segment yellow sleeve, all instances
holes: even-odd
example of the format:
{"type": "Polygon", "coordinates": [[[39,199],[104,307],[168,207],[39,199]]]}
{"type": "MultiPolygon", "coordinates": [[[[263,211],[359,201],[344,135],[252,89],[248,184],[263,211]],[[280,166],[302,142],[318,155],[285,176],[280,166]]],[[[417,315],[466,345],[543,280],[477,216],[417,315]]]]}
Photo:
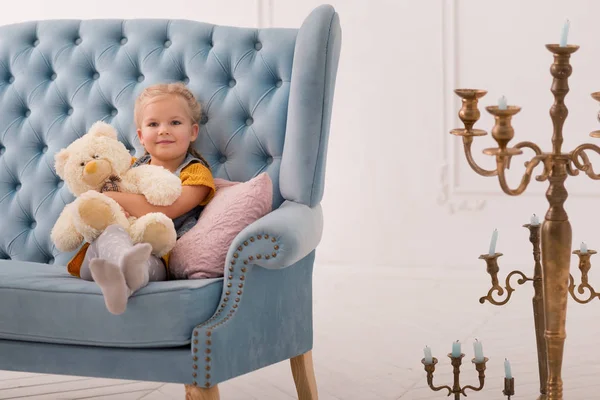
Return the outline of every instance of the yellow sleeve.
{"type": "Polygon", "coordinates": [[[180,176],[181,182],[183,186],[187,185],[191,186],[198,185],[208,186],[211,190],[205,199],[200,205],[206,205],[214,196],[216,190],[212,174],[209,169],[199,162],[197,162],[187,166],[181,171],[180,176]]]}

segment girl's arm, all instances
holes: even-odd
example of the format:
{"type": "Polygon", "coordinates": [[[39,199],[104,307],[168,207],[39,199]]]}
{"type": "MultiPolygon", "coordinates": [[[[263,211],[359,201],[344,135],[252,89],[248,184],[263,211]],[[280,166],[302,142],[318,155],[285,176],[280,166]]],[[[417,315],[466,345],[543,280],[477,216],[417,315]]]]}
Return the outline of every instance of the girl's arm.
{"type": "Polygon", "coordinates": [[[176,218],[184,214],[200,204],[204,201],[211,191],[211,188],[203,185],[186,185],[182,187],[182,192],[179,198],[170,206],[156,206],[148,203],[144,195],[138,194],[115,192],[110,191],[102,193],[118,202],[130,215],[138,218],[146,214],[153,212],[162,212],[168,217],[172,219],[176,218]]]}

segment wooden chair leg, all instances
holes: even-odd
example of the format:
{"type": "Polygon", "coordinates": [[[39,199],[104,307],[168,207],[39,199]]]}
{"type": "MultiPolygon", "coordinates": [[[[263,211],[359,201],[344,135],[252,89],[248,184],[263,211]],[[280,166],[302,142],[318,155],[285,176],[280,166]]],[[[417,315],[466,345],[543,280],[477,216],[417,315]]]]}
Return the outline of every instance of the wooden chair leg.
{"type": "Polygon", "coordinates": [[[219,390],[217,385],[214,386],[208,389],[190,385],[185,385],[186,400],[220,400],[219,390]]]}
{"type": "Polygon", "coordinates": [[[315,376],[312,355],[312,351],[308,351],[308,352],[290,359],[292,372],[299,400],[317,400],[318,396],[315,376]]]}

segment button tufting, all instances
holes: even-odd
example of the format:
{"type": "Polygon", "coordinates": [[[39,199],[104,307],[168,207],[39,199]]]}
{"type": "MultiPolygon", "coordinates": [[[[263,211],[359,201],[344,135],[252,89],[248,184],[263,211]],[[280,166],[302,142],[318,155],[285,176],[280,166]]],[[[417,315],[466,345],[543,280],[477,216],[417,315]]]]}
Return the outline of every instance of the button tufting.
{"type": "Polygon", "coordinates": [[[20,190],[21,186],[20,182],[19,184],[18,182],[15,186],[15,189],[13,190],[17,191],[20,190]]]}
{"type": "Polygon", "coordinates": [[[48,149],[48,146],[44,145],[41,150],[42,153],[46,153],[48,149]]]}
{"type": "Polygon", "coordinates": [[[68,108],[66,112],[67,112],[68,115],[72,115],[74,111],[73,108],[68,108]]]}
{"type": "Polygon", "coordinates": [[[54,257],[50,257],[47,262],[49,264],[53,264],[55,260],[54,257]]]}
{"type": "Polygon", "coordinates": [[[64,181],[60,180],[56,183],[56,187],[58,188],[62,188],[64,185],[64,181]]]}
{"type": "Polygon", "coordinates": [[[126,37],[122,37],[120,40],[120,44],[123,45],[125,45],[127,43],[128,39],[126,37]]]}
{"type": "Polygon", "coordinates": [[[190,81],[189,77],[184,77],[182,81],[186,84],[188,84],[190,81]]]}
{"type": "Polygon", "coordinates": [[[10,77],[9,75],[8,81],[9,83],[13,83],[15,81],[15,77],[11,75],[10,77]]]}
{"type": "Polygon", "coordinates": [[[5,147],[0,145],[0,155],[4,154],[5,152],[5,147]]]}
{"type": "Polygon", "coordinates": [[[31,114],[31,110],[27,109],[29,110],[24,111],[26,112],[24,113],[25,117],[29,117],[31,114]]]}
{"type": "Polygon", "coordinates": [[[112,116],[116,116],[118,114],[118,110],[116,109],[112,109],[110,113],[112,116]]]}
{"type": "Polygon", "coordinates": [[[92,78],[92,79],[96,80],[99,79],[99,74],[100,73],[97,72],[93,73],[92,78]]]}
{"type": "Polygon", "coordinates": [[[231,79],[228,84],[230,88],[232,88],[236,85],[236,81],[233,79],[231,79]]]}
{"type": "Polygon", "coordinates": [[[166,40],[164,43],[164,47],[168,48],[169,47],[171,46],[172,42],[170,40],[166,40]]]}
{"type": "Polygon", "coordinates": [[[219,162],[223,164],[224,163],[228,160],[227,159],[225,156],[221,156],[219,159],[219,162]]]}
{"type": "Polygon", "coordinates": [[[269,156],[266,160],[267,164],[271,164],[273,161],[273,157],[269,156]]]}
{"type": "Polygon", "coordinates": [[[138,82],[143,82],[145,78],[144,75],[139,75],[137,79],[138,82]]]}
{"type": "Polygon", "coordinates": [[[281,81],[283,80],[278,80],[275,85],[275,86],[279,88],[280,87],[281,87],[283,82],[281,81]]]}
{"type": "Polygon", "coordinates": [[[261,50],[262,48],[262,43],[260,42],[256,42],[254,46],[257,51],[261,50]]]}
{"type": "Polygon", "coordinates": [[[34,40],[33,45],[34,47],[38,46],[40,42],[39,39],[35,39],[37,40],[34,40]]]}
{"type": "Polygon", "coordinates": [[[36,221],[32,221],[30,224],[30,229],[34,229],[37,225],[36,221]]]}
{"type": "Polygon", "coordinates": [[[247,118],[245,122],[246,126],[248,126],[252,125],[254,121],[253,118],[249,117],[250,118],[247,118]]]}
{"type": "Polygon", "coordinates": [[[57,77],[57,74],[56,73],[52,73],[50,76],[50,80],[54,81],[57,77]]]}
{"type": "Polygon", "coordinates": [[[82,43],[82,39],[79,37],[75,39],[74,42],[77,46],[78,45],[82,43]]]}
{"type": "Polygon", "coordinates": [[[200,120],[200,124],[204,125],[205,124],[208,122],[208,116],[206,115],[202,115],[200,120]]]}

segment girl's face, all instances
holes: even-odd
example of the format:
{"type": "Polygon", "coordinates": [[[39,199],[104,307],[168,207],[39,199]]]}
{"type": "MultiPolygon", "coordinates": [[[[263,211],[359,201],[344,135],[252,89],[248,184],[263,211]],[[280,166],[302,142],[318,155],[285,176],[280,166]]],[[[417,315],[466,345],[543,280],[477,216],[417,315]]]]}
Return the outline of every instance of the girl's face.
{"type": "Polygon", "coordinates": [[[164,95],[151,100],[143,107],[141,115],[141,128],[137,132],[140,142],[151,156],[161,161],[172,161],[185,156],[189,146],[197,137],[199,128],[192,120],[189,114],[187,105],[184,99],[174,95],[164,95]]]}

